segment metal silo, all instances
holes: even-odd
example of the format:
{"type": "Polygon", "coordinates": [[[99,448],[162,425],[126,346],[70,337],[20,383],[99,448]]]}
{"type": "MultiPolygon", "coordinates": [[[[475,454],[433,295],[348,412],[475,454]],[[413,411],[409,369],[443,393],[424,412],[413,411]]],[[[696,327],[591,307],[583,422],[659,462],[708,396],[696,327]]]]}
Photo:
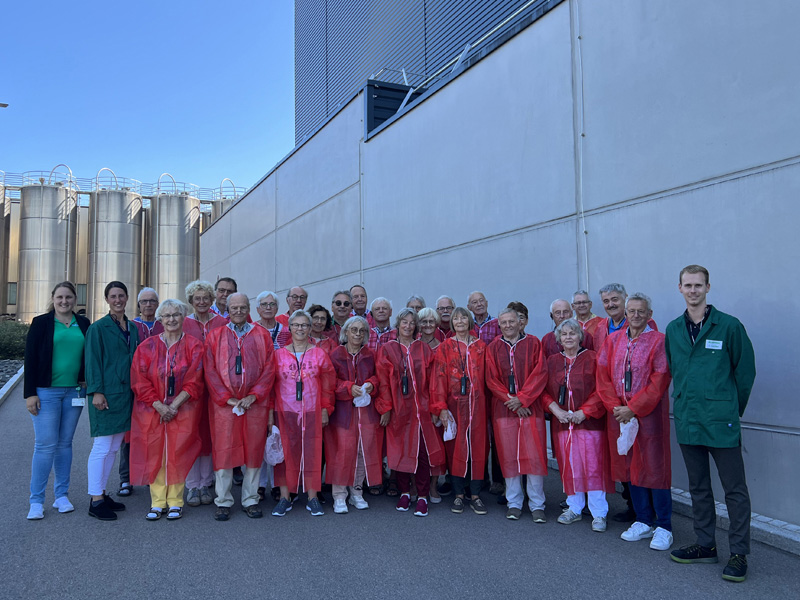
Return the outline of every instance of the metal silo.
{"type": "Polygon", "coordinates": [[[199,232],[201,219],[200,204],[195,186],[183,185],[184,190],[179,190],[179,184],[175,184],[175,191],[171,193],[158,192],[151,200],[149,215],[150,236],[149,284],[156,289],[160,298],[183,298],[186,285],[199,277],[199,232]]]}
{"type": "Polygon", "coordinates": [[[128,287],[129,297],[126,313],[130,319],[137,315],[136,297],[142,285],[142,200],[138,190],[139,182],[117,178],[110,169],[103,168],[112,174],[113,180],[101,180],[99,171],[95,181],[95,189],[91,196],[89,211],[89,227],[88,256],[89,260],[87,314],[92,321],[108,313],[108,306],[105,301],[104,288],[111,281],[121,281],[128,287]]]}
{"type": "Polygon", "coordinates": [[[8,261],[10,250],[10,201],[5,199],[5,185],[0,181],[0,314],[7,313],[8,261]]]}
{"type": "Polygon", "coordinates": [[[77,196],[71,172],[61,181],[53,177],[54,168],[49,177],[38,177],[38,183],[32,174],[25,174],[21,194],[20,207],[19,262],[17,318],[28,323],[37,315],[42,313],[47,306],[53,286],[60,281],[73,280],[75,267],[75,251],[77,227],[77,196]]]}

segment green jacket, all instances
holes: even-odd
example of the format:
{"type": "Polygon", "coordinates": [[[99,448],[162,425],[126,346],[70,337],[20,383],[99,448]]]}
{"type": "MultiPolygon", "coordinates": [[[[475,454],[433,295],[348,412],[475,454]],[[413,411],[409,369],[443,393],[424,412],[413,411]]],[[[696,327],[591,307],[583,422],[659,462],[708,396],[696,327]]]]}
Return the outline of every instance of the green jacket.
{"type": "Polygon", "coordinates": [[[725,448],[738,446],[741,440],[740,419],[746,407],[756,375],[754,351],[745,329],[738,319],[719,311],[712,306],[708,318],[694,344],[692,345],[683,315],[668,324],[665,342],[667,358],[673,379],[674,421],[677,439],[680,444],[725,448]]]}
{"type": "Polygon", "coordinates": [[[109,314],[90,325],[86,333],[85,356],[85,371],[87,386],[90,433],[92,437],[106,436],[130,430],[132,406],[132,392],[130,382],[130,373],[132,358],[139,341],[137,328],[129,321],[130,344],[126,344],[125,337],[109,314]],[[91,402],[95,392],[104,394],[108,403],[108,409],[101,411],[95,409],[91,402]]]}

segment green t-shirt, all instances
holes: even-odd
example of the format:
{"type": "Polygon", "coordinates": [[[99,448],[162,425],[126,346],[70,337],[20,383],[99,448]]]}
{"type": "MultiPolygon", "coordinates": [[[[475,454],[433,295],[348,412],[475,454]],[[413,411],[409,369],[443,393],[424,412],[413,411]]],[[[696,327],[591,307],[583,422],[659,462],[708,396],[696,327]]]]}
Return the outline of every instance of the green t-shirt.
{"type": "Polygon", "coordinates": [[[85,341],[84,335],[80,328],[74,315],[70,324],[66,326],[57,319],[55,321],[53,344],[52,374],[51,387],[74,387],[78,385],[78,376],[79,376],[85,341]]]}

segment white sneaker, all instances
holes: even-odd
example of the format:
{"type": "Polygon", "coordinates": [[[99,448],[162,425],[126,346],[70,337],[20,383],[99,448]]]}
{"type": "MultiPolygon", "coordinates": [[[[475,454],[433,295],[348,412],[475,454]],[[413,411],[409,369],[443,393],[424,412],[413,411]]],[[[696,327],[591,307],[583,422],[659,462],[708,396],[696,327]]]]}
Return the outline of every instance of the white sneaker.
{"type": "Polygon", "coordinates": [[[27,520],[39,520],[44,518],[43,510],[43,505],[40,503],[31,503],[30,506],[29,512],[27,516],[27,520]]]}
{"type": "Polygon", "coordinates": [[[607,529],[607,521],[605,517],[595,517],[592,522],[592,531],[597,532],[605,532],[607,529]]]}
{"type": "Polygon", "coordinates": [[[369,504],[363,499],[363,496],[356,496],[351,494],[349,498],[349,503],[353,506],[358,510],[363,510],[369,508],[369,504]]]}
{"type": "Polygon", "coordinates": [[[631,542],[638,541],[644,539],[653,537],[654,530],[653,527],[647,525],[641,522],[636,521],[625,531],[620,535],[621,539],[631,542]]]}
{"type": "Polygon", "coordinates": [[[673,542],[673,534],[669,531],[660,527],[656,527],[654,534],[650,544],[650,548],[655,550],[664,551],[669,550],[673,542]]]}
{"type": "Polygon", "coordinates": [[[348,513],[348,509],[346,503],[344,499],[340,499],[336,498],[338,499],[334,499],[334,505],[333,509],[335,514],[343,514],[348,513]]]}
{"type": "Polygon", "coordinates": [[[66,513],[74,511],[74,506],[70,502],[66,496],[61,497],[56,499],[53,504],[53,508],[57,509],[59,513],[66,513]]]}
{"type": "Polygon", "coordinates": [[[557,522],[561,524],[571,524],[576,522],[582,520],[582,516],[580,513],[576,514],[569,508],[568,508],[558,517],[557,522]]]}

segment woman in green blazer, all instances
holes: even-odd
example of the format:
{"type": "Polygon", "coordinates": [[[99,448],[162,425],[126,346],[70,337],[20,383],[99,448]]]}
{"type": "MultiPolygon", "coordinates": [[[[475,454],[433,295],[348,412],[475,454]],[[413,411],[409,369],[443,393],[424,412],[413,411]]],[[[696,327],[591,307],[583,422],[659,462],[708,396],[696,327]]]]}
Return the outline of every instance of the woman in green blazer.
{"type": "Polygon", "coordinates": [[[137,328],[130,323],[124,313],[128,299],[127,287],[122,282],[113,281],[105,287],[105,297],[110,309],[109,314],[92,324],[86,333],[85,363],[90,429],[94,442],[88,461],[88,492],[91,496],[89,515],[102,520],[117,520],[116,512],[126,509],[124,504],[112,500],[106,493],[106,484],[118,450],[126,432],[130,430],[132,403],[132,393],[130,383],[130,370],[133,355],[139,342],[137,328]]]}

